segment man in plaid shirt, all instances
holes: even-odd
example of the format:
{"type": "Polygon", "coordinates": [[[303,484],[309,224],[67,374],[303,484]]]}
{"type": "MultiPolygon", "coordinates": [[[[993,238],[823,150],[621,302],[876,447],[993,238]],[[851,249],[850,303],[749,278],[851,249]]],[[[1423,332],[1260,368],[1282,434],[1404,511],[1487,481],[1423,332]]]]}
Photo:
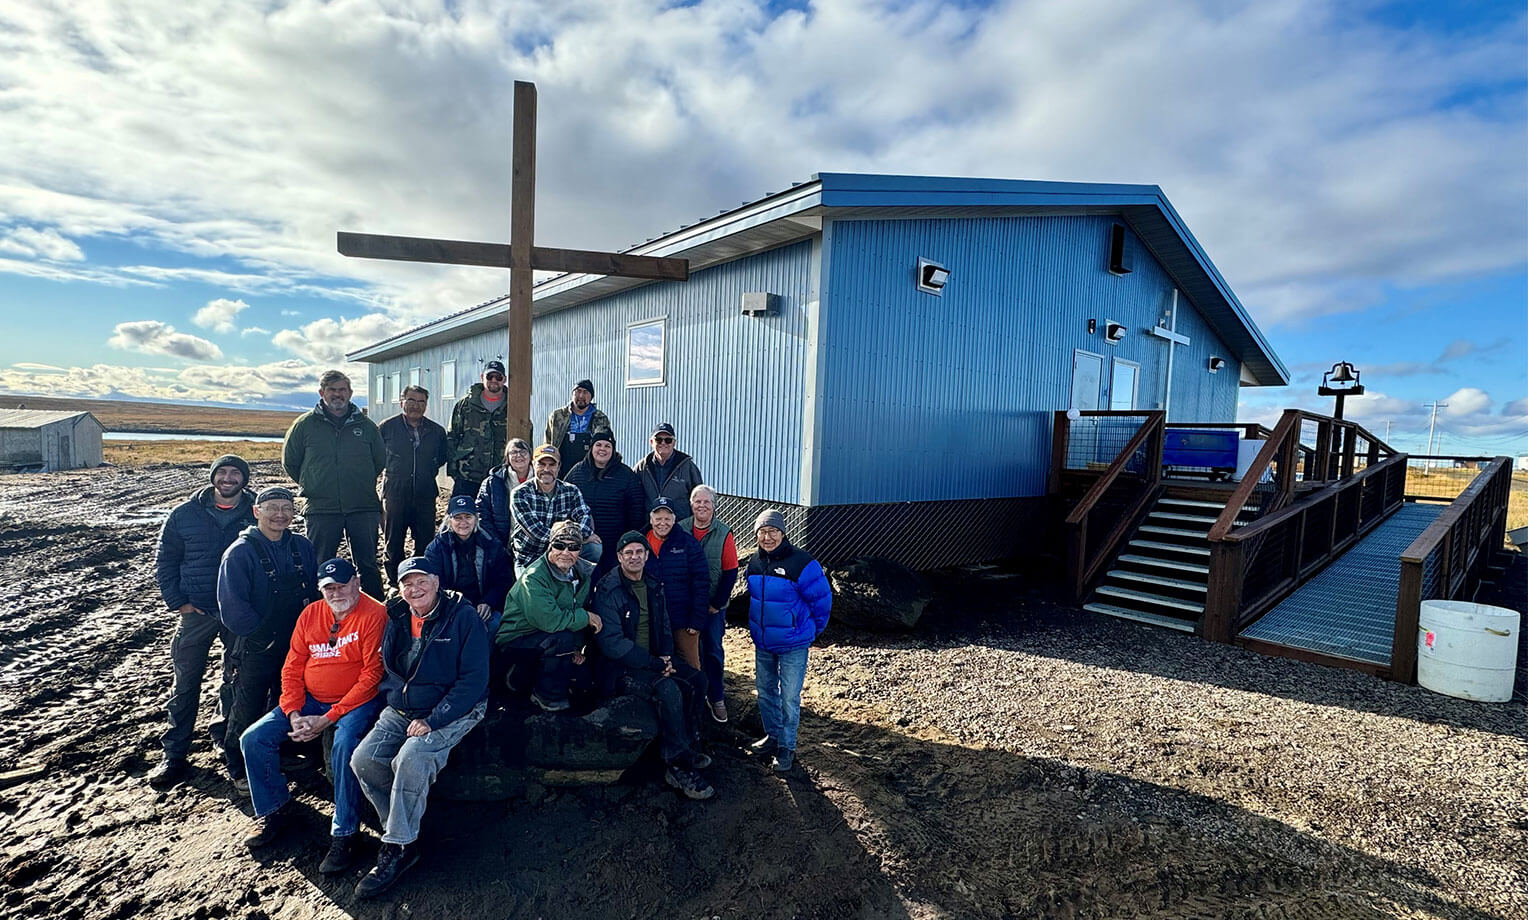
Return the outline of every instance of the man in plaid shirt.
{"type": "Polygon", "coordinates": [[[538,559],[546,554],[553,525],[560,521],[573,521],[580,526],[584,540],[581,558],[597,564],[602,552],[599,536],[594,532],[589,510],[579,488],[557,479],[560,463],[560,451],[548,444],[541,444],[532,454],[533,476],[515,488],[511,495],[512,525],[512,540],[517,576],[538,559]]]}

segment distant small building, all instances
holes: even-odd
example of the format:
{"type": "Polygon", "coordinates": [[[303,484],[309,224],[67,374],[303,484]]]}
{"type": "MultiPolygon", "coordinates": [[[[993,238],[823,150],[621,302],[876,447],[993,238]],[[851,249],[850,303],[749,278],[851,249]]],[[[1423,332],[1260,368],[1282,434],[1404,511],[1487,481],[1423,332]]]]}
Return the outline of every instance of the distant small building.
{"type": "Polygon", "coordinates": [[[103,462],[103,426],[91,413],[83,411],[16,410],[0,410],[0,470],[21,471],[52,471],[97,466],[103,462]]]}
{"type": "Polygon", "coordinates": [[[1514,469],[1519,472],[1528,472],[1528,455],[1516,457],[1514,469]]]}

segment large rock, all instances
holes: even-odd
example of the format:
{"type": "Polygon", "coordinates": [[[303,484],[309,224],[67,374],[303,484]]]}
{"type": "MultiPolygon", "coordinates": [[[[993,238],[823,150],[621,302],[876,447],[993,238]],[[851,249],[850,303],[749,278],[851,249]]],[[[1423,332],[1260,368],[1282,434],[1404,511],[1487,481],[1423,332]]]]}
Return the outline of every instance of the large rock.
{"type": "Polygon", "coordinates": [[[931,585],[918,573],[896,563],[877,559],[855,560],[846,566],[831,568],[827,573],[834,591],[832,620],[842,625],[864,630],[906,632],[915,627],[933,596],[931,585]]]}
{"type": "Polygon", "coordinates": [[[518,705],[495,709],[453,750],[448,767],[441,773],[431,795],[462,801],[496,801],[518,797],[532,784],[561,786],[614,783],[642,758],[659,734],[656,716],[650,703],[620,695],[581,715],[544,713],[518,705]]]}

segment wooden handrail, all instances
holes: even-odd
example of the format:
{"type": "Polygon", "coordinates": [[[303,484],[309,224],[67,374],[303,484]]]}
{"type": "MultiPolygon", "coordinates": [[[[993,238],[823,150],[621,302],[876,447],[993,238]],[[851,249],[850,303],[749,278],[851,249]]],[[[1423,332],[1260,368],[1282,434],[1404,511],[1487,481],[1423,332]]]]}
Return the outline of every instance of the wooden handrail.
{"type": "MultiPolygon", "coordinates": [[[[1281,452],[1281,447],[1303,415],[1297,410],[1286,410],[1228,500],[1223,511],[1209,531],[1208,539],[1212,542],[1223,540],[1275,457],[1281,452]]],[[[1288,477],[1292,471],[1284,470],[1283,474],[1288,477]]]]}
{"type": "Polygon", "coordinates": [[[1413,542],[1400,556],[1402,562],[1421,563],[1442,540],[1454,523],[1467,512],[1494,482],[1505,466],[1510,474],[1511,458],[1503,456],[1494,458],[1486,469],[1479,471],[1472,480],[1413,542]]]}
{"type": "MultiPolygon", "coordinates": [[[[1129,460],[1144,443],[1154,430],[1162,427],[1165,413],[1159,409],[1146,412],[1118,414],[1145,415],[1146,419],[1136,433],[1115,458],[1113,462],[1095,482],[1079,503],[1066,518],[1066,523],[1070,525],[1080,524],[1121,474],[1129,460]]],[[[1156,469],[1148,469],[1147,474],[1154,481],[1162,476],[1159,463],[1156,469]]]]}
{"type": "MultiPolygon", "coordinates": [[[[1302,496],[1301,504],[1283,508],[1264,516],[1249,524],[1231,531],[1222,538],[1228,542],[1239,542],[1247,540],[1277,526],[1287,519],[1304,513],[1308,503],[1320,500],[1320,492],[1307,496],[1302,496]]],[[[1396,455],[1356,473],[1347,479],[1330,483],[1321,491],[1341,492],[1358,485],[1368,478],[1383,475],[1390,469],[1406,462],[1406,455],[1396,455]]]]}

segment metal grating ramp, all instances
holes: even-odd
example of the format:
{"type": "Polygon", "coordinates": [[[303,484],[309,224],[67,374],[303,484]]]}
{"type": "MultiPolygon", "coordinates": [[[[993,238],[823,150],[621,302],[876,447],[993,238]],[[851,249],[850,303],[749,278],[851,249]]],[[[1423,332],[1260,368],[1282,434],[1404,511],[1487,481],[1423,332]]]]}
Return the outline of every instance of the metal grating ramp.
{"type": "Polygon", "coordinates": [[[1407,503],[1354,546],[1240,634],[1244,637],[1381,665],[1389,665],[1393,643],[1400,570],[1399,556],[1447,506],[1407,503]]]}

